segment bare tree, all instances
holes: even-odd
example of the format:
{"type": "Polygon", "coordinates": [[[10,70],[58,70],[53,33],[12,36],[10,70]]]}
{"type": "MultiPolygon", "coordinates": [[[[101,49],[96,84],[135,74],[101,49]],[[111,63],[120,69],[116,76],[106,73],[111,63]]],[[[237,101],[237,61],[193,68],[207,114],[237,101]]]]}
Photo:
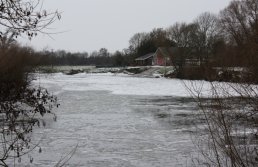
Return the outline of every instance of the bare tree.
{"type": "Polygon", "coordinates": [[[193,22],[197,25],[196,40],[195,38],[196,47],[195,49],[197,53],[196,53],[199,59],[200,63],[200,65],[204,64],[211,56],[212,48],[217,39],[219,38],[218,23],[216,15],[214,15],[208,12],[206,12],[197,17],[197,19],[193,22]]]}
{"type": "Polygon", "coordinates": [[[152,30],[149,34],[149,39],[152,40],[157,48],[160,47],[170,47],[174,45],[176,43],[174,43],[169,39],[167,31],[162,28],[156,28],[152,30]]]}
{"type": "Polygon", "coordinates": [[[54,119],[56,119],[55,114],[52,113],[52,107],[58,107],[56,98],[47,92],[48,91],[40,87],[38,88],[32,88],[30,82],[32,78],[29,74],[32,63],[33,50],[30,48],[21,47],[15,42],[14,38],[22,34],[26,34],[30,38],[35,37],[39,33],[45,33],[44,30],[57,19],[61,19],[58,12],[48,12],[42,9],[42,4],[41,0],[32,1],[26,0],[0,0],[0,80],[0,166],[8,166],[7,161],[11,159],[16,159],[20,160],[21,157],[38,146],[31,143],[30,133],[31,133],[35,125],[44,125],[44,121],[39,117],[48,114],[52,114],[54,119]]]}
{"type": "Polygon", "coordinates": [[[257,9],[255,7],[252,11],[252,8],[248,7],[254,5],[247,5],[250,3],[258,3],[254,1],[256,0],[243,0],[239,1],[232,1],[228,7],[223,10],[220,14],[220,19],[221,27],[224,31],[228,38],[230,40],[239,46],[243,46],[243,44],[247,42],[248,37],[249,37],[251,32],[249,28],[250,28],[253,23],[257,20],[257,16],[255,16],[255,13],[257,13],[257,9]],[[250,14],[252,15],[248,15],[248,13],[250,14]]]}
{"type": "Polygon", "coordinates": [[[141,43],[145,40],[146,40],[147,36],[147,33],[137,33],[135,34],[130,38],[129,43],[130,46],[129,47],[131,51],[132,52],[136,52],[136,49],[140,47],[141,43]]]}
{"type": "MultiPolygon", "coordinates": [[[[204,157],[200,163],[207,166],[227,166],[240,167],[258,166],[258,113],[258,87],[252,83],[257,83],[257,73],[254,71],[250,77],[248,73],[241,73],[241,83],[226,83],[210,82],[209,86],[210,93],[208,98],[203,98],[202,95],[204,90],[202,86],[197,86],[193,82],[188,88],[197,100],[202,114],[202,118],[205,122],[198,134],[201,152],[204,157]]],[[[230,46],[235,52],[235,58],[242,62],[248,60],[244,67],[250,70],[250,71],[257,66],[257,45],[258,5],[258,0],[241,0],[239,1],[232,1],[229,6],[224,9],[220,14],[219,22],[224,36],[226,37],[226,44],[230,46]]]]}
{"type": "Polygon", "coordinates": [[[194,48],[196,45],[195,41],[196,37],[197,25],[195,24],[177,23],[167,29],[167,32],[170,39],[171,40],[174,42],[175,42],[176,46],[177,47],[175,52],[172,56],[173,64],[177,72],[177,77],[182,78],[184,78],[184,68],[186,61],[186,59],[193,55],[192,53],[194,48]]]}
{"type": "Polygon", "coordinates": [[[254,166],[258,166],[258,131],[257,127],[258,113],[258,91],[257,86],[244,84],[230,83],[219,83],[211,82],[209,86],[209,98],[203,97],[203,90],[207,91],[207,86],[205,89],[202,84],[192,82],[188,87],[193,95],[197,100],[200,108],[201,118],[205,122],[199,128],[197,134],[196,142],[204,158],[197,159],[199,164],[210,166],[232,166],[237,167],[254,166]]]}
{"type": "Polygon", "coordinates": [[[9,29],[4,33],[3,33],[2,37],[0,39],[0,43],[1,49],[2,51],[8,49],[8,47],[9,47],[16,43],[16,40],[14,38],[15,34],[16,33],[9,29]]]}
{"type": "Polygon", "coordinates": [[[31,1],[29,0],[1,0],[0,3],[0,37],[4,34],[3,29],[7,28],[12,30],[14,32],[15,36],[17,36],[23,33],[27,35],[30,38],[36,36],[38,32],[44,33],[44,30],[57,19],[61,18],[60,14],[57,11],[53,12],[46,12],[48,11],[42,9],[42,1],[40,0],[31,1]]]}
{"type": "Polygon", "coordinates": [[[237,53],[235,56],[241,58],[244,66],[247,66],[254,80],[258,81],[256,74],[258,71],[258,56],[257,58],[258,40],[257,38],[258,34],[258,4],[257,0],[243,0],[239,1],[232,1],[228,7],[223,10],[220,14],[220,24],[222,31],[223,29],[224,34],[227,38],[227,42],[235,46],[237,53]]]}

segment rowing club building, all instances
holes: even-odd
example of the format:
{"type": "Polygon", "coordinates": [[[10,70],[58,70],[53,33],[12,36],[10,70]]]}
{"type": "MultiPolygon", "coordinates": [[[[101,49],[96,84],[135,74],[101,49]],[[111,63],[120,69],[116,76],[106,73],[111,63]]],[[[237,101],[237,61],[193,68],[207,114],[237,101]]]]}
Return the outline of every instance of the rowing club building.
{"type": "Polygon", "coordinates": [[[135,59],[136,64],[140,66],[168,66],[172,65],[171,58],[173,53],[175,49],[174,47],[160,47],[155,51],[157,52],[147,54],[143,56],[139,57],[135,59]]]}

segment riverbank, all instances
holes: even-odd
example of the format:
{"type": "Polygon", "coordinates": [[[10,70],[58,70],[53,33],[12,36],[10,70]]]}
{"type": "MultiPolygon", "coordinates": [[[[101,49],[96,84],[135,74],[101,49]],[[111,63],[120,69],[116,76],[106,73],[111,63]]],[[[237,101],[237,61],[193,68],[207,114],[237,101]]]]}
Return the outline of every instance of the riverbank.
{"type": "Polygon", "coordinates": [[[39,73],[63,73],[67,75],[73,75],[81,73],[86,73],[90,74],[103,73],[126,74],[137,77],[159,78],[163,77],[168,78],[174,78],[192,80],[200,80],[213,81],[226,82],[245,83],[247,82],[254,83],[250,77],[251,75],[246,68],[240,67],[234,67],[236,68],[228,67],[229,68],[216,67],[209,69],[202,69],[199,67],[184,67],[184,73],[183,77],[178,77],[177,72],[173,66],[147,66],[113,67],[107,67],[85,66],[41,66],[37,67],[35,71],[39,73]]]}
{"type": "Polygon", "coordinates": [[[81,73],[90,73],[94,74],[99,73],[104,73],[123,74],[134,75],[138,77],[153,77],[151,78],[163,77],[173,72],[174,68],[171,66],[166,67],[162,66],[145,66],[125,67],[104,67],[86,66],[41,66],[36,69],[36,72],[43,73],[63,73],[67,75],[73,75],[81,73]]]}

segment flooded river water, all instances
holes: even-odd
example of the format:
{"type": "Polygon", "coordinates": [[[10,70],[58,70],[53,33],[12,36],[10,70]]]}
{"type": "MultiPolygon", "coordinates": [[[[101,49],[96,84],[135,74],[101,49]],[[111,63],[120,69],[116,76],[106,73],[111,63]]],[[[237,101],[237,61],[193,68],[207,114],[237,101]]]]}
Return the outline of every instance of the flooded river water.
{"type": "Polygon", "coordinates": [[[73,76],[69,76],[61,74],[56,74],[49,76],[42,76],[33,83],[45,87],[57,96],[60,104],[60,108],[56,112],[58,118],[56,122],[50,117],[46,117],[46,127],[34,129],[33,138],[39,141],[42,151],[40,154],[37,149],[33,152],[26,156],[20,165],[37,166],[54,166],[57,162],[68,154],[77,146],[72,158],[66,164],[67,166],[106,167],[155,167],[184,166],[191,161],[191,157],[195,150],[191,138],[190,132],[194,129],[191,116],[196,109],[196,105],[191,97],[185,97],[186,92],[178,89],[183,89],[179,81],[153,78],[136,78],[128,76],[100,75],[92,75],[82,74],[73,76]],[[33,164],[27,163],[25,159],[33,156],[33,164]]]}

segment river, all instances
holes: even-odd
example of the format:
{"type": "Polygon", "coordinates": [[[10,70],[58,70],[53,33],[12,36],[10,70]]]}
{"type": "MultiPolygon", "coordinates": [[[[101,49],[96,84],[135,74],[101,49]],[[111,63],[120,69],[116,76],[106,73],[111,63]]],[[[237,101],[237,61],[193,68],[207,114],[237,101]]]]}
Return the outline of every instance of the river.
{"type": "Polygon", "coordinates": [[[133,77],[126,75],[102,74],[89,74],[67,75],[57,73],[52,75],[40,75],[37,80],[33,81],[34,85],[44,87],[57,96],[60,104],[60,108],[54,110],[57,115],[57,122],[54,121],[50,115],[45,118],[46,124],[45,128],[35,128],[32,137],[37,144],[38,141],[42,151],[40,154],[37,147],[34,151],[23,157],[22,161],[15,166],[55,166],[57,162],[68,154],[76,147],[76,149],[70,160],[66,164],[67,166],[106,167],[153,167],[186,166],[191,162],[191,158],[195,152],[195,148],[192,142],[191,133],[194,129],[192,116],[196,109],[196,105],[193,99],[189,97],[188,93],[181,81],[177,80],[161,78],[145,78],[133,77]],[[33,164],[28,163],[29,156],[33,157],[33,164]]]}

